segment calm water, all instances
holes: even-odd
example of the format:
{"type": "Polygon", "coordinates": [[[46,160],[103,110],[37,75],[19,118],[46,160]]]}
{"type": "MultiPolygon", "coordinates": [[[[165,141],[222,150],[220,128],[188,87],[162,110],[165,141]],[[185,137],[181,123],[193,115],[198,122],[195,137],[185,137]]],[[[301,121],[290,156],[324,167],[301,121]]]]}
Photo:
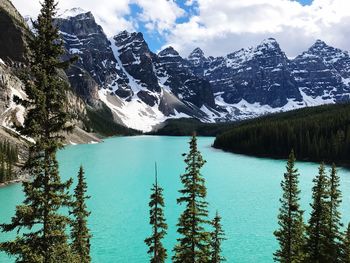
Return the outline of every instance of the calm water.
{"type": "MultiPolygon", "coordinates": [[[[89,187],[89,193],[92,197],[88,204],[92,214],[89,221],[93,236],[92,243],[92,252],[93,262],[100,263],[126,262],[131,263],[148,262],[147,249],[143,241],[150,233],[148,222],[148,204],[150,189],[154,176],[154,161],[158,162],[160,182],[164,189],[166,205],[165,214],[168,220],[169,230],[165,242],[170,255],[176,239],[176,223],[181,210],[176,204],[176,200],[180,186],[179,175],[185,170],[181,154],[188,151],[188,137],[143,137],[128,137],[109,139],[103,144],[70,146],[59,153],[62,176],[66,179],[76,175],[80,164],[84,165],[89,187]]],[[[199,138],[199,146],[207,162],[203,171],[207,184],[211,216],[217,210],[221,213],[228,240],[224,244],[223,251],[228,263],[272,262],[272,255],[277,245],[272,233],[277,227],[276,217],[279,205],[280,189],[279,185],[283,175],[285,162],[276,160],[254,158],[227,153],[210,148],[214,138],[199,138]]],[[[0,222],[9,221],[14,211],[15,205],[21,202],[23,197],[20,184],[0,189],[0,222]]],[[[309,163],[297,163],[301,175],[302,205],[308,211],[313,177],[317,172],[317,165],[309,163]]],[[[350,221],[350,171],[340,170],[341,180],[344,197],[342,208],[345,222],[350,221]]],[[[0,263],[14,262],[0,253],[0,263]]],[[[5,240],[11,236],[0,233],[0,240],[5,240]]]]}

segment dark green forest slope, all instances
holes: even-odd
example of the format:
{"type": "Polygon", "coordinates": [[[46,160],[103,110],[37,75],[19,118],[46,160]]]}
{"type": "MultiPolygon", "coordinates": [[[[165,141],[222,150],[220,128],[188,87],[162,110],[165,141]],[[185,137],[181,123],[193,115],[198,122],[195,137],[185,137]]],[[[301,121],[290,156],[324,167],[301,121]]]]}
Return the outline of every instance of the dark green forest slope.
{"type": "Polygon", "coordinates": [[[196,119],[180,118],[182,119],[170,119],[166,121],[162,125],[162,126],[148,134],[153,135],[157,135],[178,136],[191,136],[194,132],[200,136],[215,136],[224,132],[231,128],[236,124],[232,123],[203,123],[196,119]]]}
{"type": "Polygon", "coordinates": [[[213,147],[233,152],[264,157],[287,158],[293,148],[299,160],[333,162],[350,165],[350,104],[339,104],[337,105],[328,105],[297,110],[289,112],[272,115],[238,124],[222,134],[218,135],[214,143],[213,147]]]}

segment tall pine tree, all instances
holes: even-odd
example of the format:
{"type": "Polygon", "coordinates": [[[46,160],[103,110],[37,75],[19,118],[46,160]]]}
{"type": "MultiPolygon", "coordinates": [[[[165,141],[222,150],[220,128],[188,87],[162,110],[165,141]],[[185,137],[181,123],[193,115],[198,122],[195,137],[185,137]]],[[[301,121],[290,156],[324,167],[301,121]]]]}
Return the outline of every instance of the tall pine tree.
{"type": "Polygon", "coordinates": [[[58,30],[53,24],[53,18],[56,12],[56,5],[54,0],[44,0],[37,20],[34,24],[35,34],[30,43],[31,53],[29,69],[31,74],[26,81],[26,92],[28,99],[24,101],[16,100],[26,106],[28,110],[23,127],[18,130],[24,135],[32,138],[37,142],[30,147],[29,159],[26,164],[26,168],[32,177],[31,181],[23,184],[25,197],[24,203],[16,208],[16,212],[10,223],[1,225],[3,231],[9,232],[22,230],[15,240],[0,244],[0,249],[11,255],[15,256],[17,262],[45,263],[68,262],[75,262],[68,242],[67,227],[70,218],[62,214],[61,208],[70,205],[70,197],[68,190],[72,181],[62,182],[59,175],[56,152],[62,145],[62,132],[69,130],[66,124],[69,119],[65,106],[67,101],[65,91],[67,86],[59,75],[60,68],[69,64],[68,62],[61,62],[60,58],[64,51],[62,42],[59,38],[58,30]]]}
{"type": "Polygon", "coordinates": [[[327,263],[331,262],[328,257],[327,248],[327,237],[329,226],[329,208],[328,203],[329,193],[328,189],[329,183],[327,177],[325,173],[325,167],[323,163],[319,166],[319,173],[317,177],[313,180],[314,184],[312,191],[312,198],[313,200],[311,206],[312,209],[310,218],[308,223],[307,230],[307,240],[305,252],[306,252],[307,262],[327,263]]]}
{"type": "Polygon", "coordinates": [[[344,263],[350,263],[350,223],[349,223],[346,230],[344,234],[343,241],[343,247],[342,245],[343,251],[342,255],[343,254],[341,262],[344,263]]]}
{"type": "Polygon", "coordinates": [[[286,168],[286,172],[284,175],[284,179],[281,183],[283,194],[282,198],[280,200],[281,206],[278,217],[279,229],[274,233],[279,243],[279,249],[274,254],[275,262],[292,263],[302,262],[304,257],[303,252],[303,248],[305,244],[304,232],[303,213],[300,207],[299,201],[300,202],[299,177],[298,171],[295,167],[295,158],[293,150],[289,156],[286,168]]]}
{"type": "Polygon", "coordinates": [[[207,263],[210,259],[210,233],[206,231],[205,226],[210,223],[207,218],[208,214],[206,198],[207,190],[206,192],[205,181],[201,174],[201,169],[205,163],[204,159],[198,149],[196,136],[194,135],[190,142],[190,150],[185,159],[187,165],[185,174],[181,175],[181,180],[184,187],[180,191],[181,197],[177,199],[178,204],[185,204],[185,209],[179,219],[177,230],[181,237],[177,239],[178,243],[174,249],[175,254],[173,257],[173,262],[178,263],[207,263]]]}
{"type": "Polygon", "coordinates": [[[150,197],[149,208],[150,206],[150,223],[152,227],[152,234],[149,238],[145,239],[145,242],[149,248],[148,252],[151,256],[150,263],[164,263],[167,257],[167,252],[162,243],[162,240],[166,234],[167,226],[163,210],[165,205],[163,195],[163,189],[158,185],[157,170],[157,164],[155,167],[155,183],[152,188],[152,193],[150,197]]]}
{"type": "Polygon", "coordinates": [[[341,202],[341,191],[339,190],[340,186],[340,179],[337,174],[337,170],[335,164],[333,164],[328,181],[329,183],[329,190],[328,213],[329,211],[328,220],[328,229],[326,242],[326,251],[329,262],[340,262],[341,258],[341,249],[342,239],[341,226],[342,228],[341,219],[341,215],[339,211],[339,207],[341,202]]]}
{"type": "Polygon", "coordinates": [[[216,214],[214,218],[211,223],[214,229],[211,233],[211,239],[210,243],[211,247],[210,258],[210,263],[219,263],[227,260],[221,255],[222,251],[222,247],[221,249],[222,243],[225,239],[226,240],[224,231],[223,230],[221,222],[221,217],[217,211],[216,214]]]}
{"type": "Polygon", "coordinates": [[[91,213],[87,209],[86,201],[91,197],[86,195],[87,189],[86,179],[85,179],[83,167],[81,166],[79,170],[78,177],[78,182],[76,187],[74,191],[74,199],[72,203],[72,208],[71,215],[73,215],[71,234],[72,244],[72,249],[78,259],[78,262],[83,263],[91,263],[90,250],[90,240],[91,236],[87,224],[87,219],[91,213]]]}

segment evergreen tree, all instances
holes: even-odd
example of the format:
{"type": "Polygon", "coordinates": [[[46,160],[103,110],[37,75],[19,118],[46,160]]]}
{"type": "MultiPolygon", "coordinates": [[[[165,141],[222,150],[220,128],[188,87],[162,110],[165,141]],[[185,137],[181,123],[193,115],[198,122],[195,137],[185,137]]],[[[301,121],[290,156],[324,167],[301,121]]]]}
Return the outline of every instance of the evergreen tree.
{"type": "Polygon", "coordinates": [[[18,161],[18,150],[17,146],[13,146],[9,141],[4,141],[0,142],[0,183],[3,183],[10,180],[14,178],[14,166],[18,161]]]}
{"type": "Polygon", "coordinates": [[[205,163],[197,147],[197,140],[195,134],[190,141],[190,150],[185,159],[187,165],[185,174],[181,175],[181,180],[184,188],[179,191],[182,196],[177,200],[178,204],[185,204],[185,209],[181,215],[177,225],[178,229],[177,230],[181,237],[177,239],[178,243],[174,249],[175,254],[173,257],[173,262],[178,263],[205,263],[209,262],[210,256],[209,244],[210,240],[210,233],[205,230],[205,226],[210,223],[207,219],[208,216],[207,203],[205,199],[207,194],[205,185],[205,181],[200,172],[201,169],[205,163]]]}
{"type": "Polygon", "coordinates": [[[2,153],[0,156],[0,183],[4,183],[6,181],[6,177],[5,164],[4,156],[2,153]]]}
{"type": "Polygon", "coordinates": [[[74,200],[72,204],[72,208],[71,214],[73,215],[71,235],[73,253],[77,254],[78,262],[83,263],[87,263],[91,262],[90,251],[90,240],[91,236],[87,224],[87,219],[91,213],[87,211],[87,207],[86,202],[90,197],[86,195],[87,189],[86,179],[85,179],[83,167],[81,165],[78,175],[78,182],[76,187],[74,191],[74,200]]]}
{"type": "Polygon", "coordinates": [[[165,206],[163,196],[163,189],[158,185],[157,174],[157,165],[155,168],[155,183],[151,189],[152,193],[150,197],[150,203],[149,201],[150,211],[150,223],[152,227],[152,234],[149,238],[145,239],[145,242],[149,248],[148,252],[151,257],[150,263],[164,263],[167,257],[167,252],[162,243],[162,240],[166,234],[167,226],[164,216],[163,210],[165,206]]]}
{"type": "Polygon", "coordinates": [[[341,258],[341,248],[342,240],[341,242],[342,237],[341,230],[342,225],[341,222],[341,216],[339,211],[339,207],[341,202],[341,191],[339,190],[340,184],[340,179],[337,174],[337,170],[335,164],[333,164],[330,174],[329,180],[329,196],[328,209],[329,213],[328,218],[328,228],[326,250],[327,256],[330,262],[339,262],[341,258]]]}
{"type": "Polygon", "coordinates": [[[343,239],[343,257],[341,262],[346,263],[350,263],[350,223],[349,223],[345,232],[343,239]]]}
{"type": "Polygon", "coordinates": [[[279,243],[279,249],[274,254],[275,261],[286,263],[291,263],[302,262],[303,258],[303,247],[305,244],[304,232],[303,213],[299,205],[300,197],[300,191],[298,186],[299,182],[299,176],[298,171],[295,167],[295,160],[294,151],[291,151],[286,168],[286,172],[284,175],[284,179],[281,183],[283,194],[282,198],[280,199],[281,207],[279,210],[278,221],[280,227],[274,233],[279,243]]]}
{"type": "Polygon", "coordinates": [[[211,234],[211,243],[210,241],[211,246],[211,250],[210,263],[219,263],[227,260],[225,258],[221,256],[222,248],[221,250],[222,241],[226,240],[224,231],[223,230],[221,222],[221,218],[217,211],[216,215],[211,223],[214,229],[214,230],[211,234]]]}
{"type": "Polygon", "coordinates": [[[34,24],[35,34],[30,43],[31,53],[29,69],[31,74],[26,81],[26,93],[28,98],[25,102],[17,97],[16,101],[27,107],[28,110],[23,127],[17,129],[24,135],[32,138],[37,142],[30,146],[28,160],[25,167],[32,177],[32,181],[23,183],[25,198],[24,203],[16,208],[16,212],[10,223],[1,225],[3,231],[10,232],[17,230],[19,234],[15,240],[6,242],[0,244],[0,249],[10,255],[15,256],[17,262],[46,263],[71,263],[76,261],[71,252],[66,231],[70,221],[68,217],[62,214],[60,209],[70,205],[71,201],[68,191],[72,181],[62,182],[59,175],[56,152],[62,146],[63,132],[69,130],[66,124],[69,119],[65,106],[67,99],[65,93],[66,85],[59,75],[59,69],[69,64],[68,62],[61,62],[60,58],[64,51],[62,42],[59,38],[58,30],[53,24],[53,18],[56,12],[56,5],[54,0],[44,0],[37,20],[34,24]]]}
{"type": "Polygon", "coordinates": [[[327,263],[331,262],[328,257],[327,248],[327,235],[329,227],[329,212],[328,199],[329,195],[328,190],[328,186],[329,184],[325,172],[325,167],[323,163],[320,166],[318,176],[313,180],[314,184],[312,191],[312,196],[313,200],[311,206],[312,210],[307,229],[307,237],[306,250],[307,262],[327,263]]]}

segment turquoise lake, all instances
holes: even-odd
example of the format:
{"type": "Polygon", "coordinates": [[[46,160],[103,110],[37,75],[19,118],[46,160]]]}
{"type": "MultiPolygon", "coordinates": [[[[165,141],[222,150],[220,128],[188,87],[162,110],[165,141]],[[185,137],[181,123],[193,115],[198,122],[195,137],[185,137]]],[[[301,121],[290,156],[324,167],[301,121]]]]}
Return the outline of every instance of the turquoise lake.
{"type": "MultiPolygon", "coordinates": [[[[164,137],[141,136],[106,139],[104,143],[97,144],[70,146],[59,152],[61,176],[65,179],[76,177],[80,164],[84,166],[91,198],[87,204],[92,212],[89,223],[92,234],[92,257],[94,263],[143,263],[148,262],[147,248],[143,241],[150,233],[148,204],[151,186],[154,180],[154,163],[158,162],[159,174],[159,182],[163,188],[166,205],[165,213],[169,227],[168,234],[164,240],[169,256],[167,262],[171,262],[172,249],[176,241],[176,222],[182,210],[175,202],[181,185],[179,177],[185,167],[182,155],[188,151],[188,137],[164,137]]],[[[280,185],[285,169],[285,161],[255,158],[223,152],[212,148],[213,138],[198,138],[199,148],[207,162],[202,172],[206,180],[210,213],[212,217],[217,209],[221,215],[227,238],[223,245],[223,253],[229,263],[273,262],[272,255],[278,246],[272,233],[277,227],[277,216],[281,194],[280,185]]],[[[21,203],[23,196],[20,184],[0,188],[0,222],[8,222],[14,213],[15,205],[21,203]]],[[[318,165],[311,163],[296,163],[300,173],[301,200],[306,220],[309,216],[312,182],[313,177],[317,174],[318,165]]],[[[343,194],[343,202],[341,207],[344,223],[350,221],[350,170],[339,169],[343,194]]],[[[0,263],[11,263],[15,261],[0,253],[0,263]]],[[[0,234],[1,241],[11,238],[13,234],[0,234]]]]}

